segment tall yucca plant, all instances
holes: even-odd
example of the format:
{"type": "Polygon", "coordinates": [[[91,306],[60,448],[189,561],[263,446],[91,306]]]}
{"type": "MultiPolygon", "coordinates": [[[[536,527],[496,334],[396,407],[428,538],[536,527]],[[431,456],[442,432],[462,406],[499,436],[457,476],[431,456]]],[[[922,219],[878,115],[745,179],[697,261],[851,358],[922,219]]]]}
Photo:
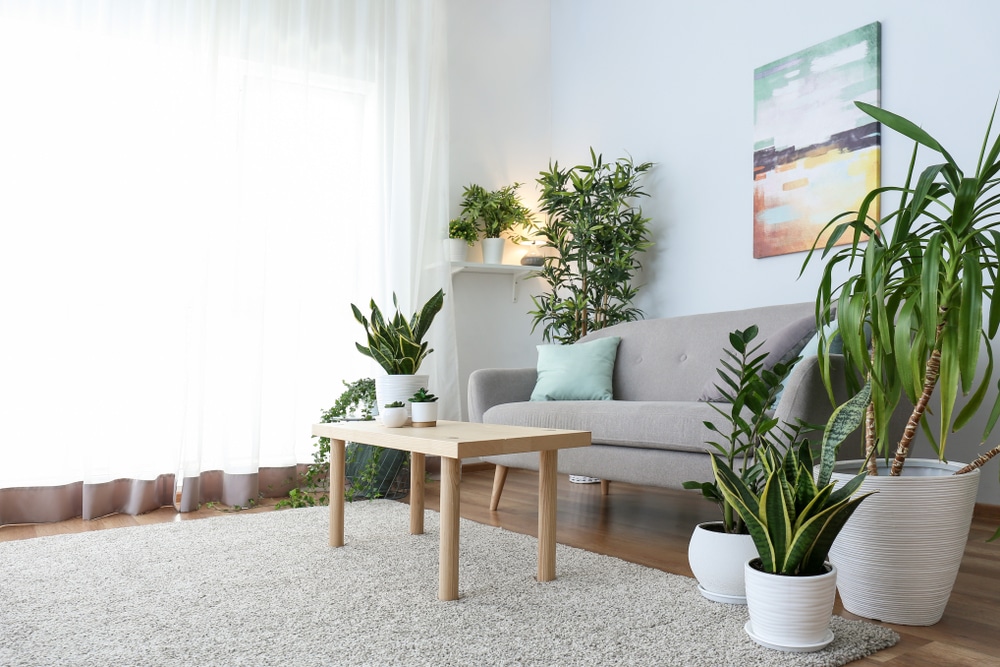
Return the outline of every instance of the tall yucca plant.
{"type": "MultiPolygon", "coordinates": [[[[839,214],[825,228],[833,231],[821,255],[827,259],[818,291],[817,316],[823,324],[832,322],[834,309],[849,366],[871,382],[871,401],[865,434],[870,474],[878,474],[871,451],[879,448],[887,458],[894,456],[889,474],[900,475],[918,428],[922,428],[939,458],[944,459],[948,434],[965,426],[982,405],[994,372],[991,342],[1000,326],[1000,300],[994,299],[1000,249],[1000,194],[995,191],[1000,170],[1000,135],[990,143],[996,104],[990,119],[975,172],[968,176],[939,142],[908,119],[868,104],[855,102],[860,109],[889,128],[915,141],[904,186],[879,187],[867,195],[858,211],[839,214]],[[914,407],[903,434],[888,433],[889,418],[904,395],[914,407]],[[870,214],[876,198],[885,193],[899,193],[899,206],[876,220],[870,214]],[[940,396],[939,426],[936,435],[922,417],[936,388],[940,396]],[[944,159],[915,175],[916,158],[921,145],[944,159]],[[975,385],[980,343],[986,340],[987,362],[983,378],[975,385]],[[832,272],[843,263],[854,273],[841,284],[834,286],[832,272]],[[955,415],[958,391],[971,395],[965,406],[955,415]],[[834,253],[832,248],[847,234],[851,244],[834,253]],[[983,306],[988,305],[988,319],[983,322],[983,306]],[[897,437],[893,455],[889,444],[897,437]]],[[[987,421],[982,440],[987,438],[1000,415],[999,396],[987,421]]],[[[960,472],[978,467],[1000,451],[998,446],[960,472]]],[[[829,388],[830,367],[828,361],[821,364],[829,388]]],[[[803,271],[815,254],[815,246],[805,260],[803,271]]]]}
{"type": "Polygon", "coordinates": [[[373,299],[370,303],[371,319],[366,318],[355,304],[351,304],[355,319],[364,326],[367,334],[367,346],[356,343],[357,348],[361,353],[374,359],[389,375],[411,375],[416,373],[424,358],[433,351],[423,339],[434,318],[443,306],[444,292],[439,289],[419,311],[411,316],[409,320],[400,312],[396,296],[393,292],[393,305],[396,311],[391,320],[386,319],[373,299]]]}
{"type": "Polygon", "coordinates": [[[854,496],[864,479],[864,473],[858,475],[836,491],[831,480],[837,449],[846,437],[860,426],[869,397],[867,387],[833,412],[824,432],[819,473],[814,481],[813,460],[808,440],[788,447],[783,456],[774,448],[766,451],[761,460],[766,472],[766,480],[760,492],[755,491],[716,454],[712,454],[712,463],[718,485],[726,499],[740,515],[753,539],[764,571],[775,574],[807,576],[824,573],[829,550],[838,534],[857,507],[870,493],[854,496]]]}

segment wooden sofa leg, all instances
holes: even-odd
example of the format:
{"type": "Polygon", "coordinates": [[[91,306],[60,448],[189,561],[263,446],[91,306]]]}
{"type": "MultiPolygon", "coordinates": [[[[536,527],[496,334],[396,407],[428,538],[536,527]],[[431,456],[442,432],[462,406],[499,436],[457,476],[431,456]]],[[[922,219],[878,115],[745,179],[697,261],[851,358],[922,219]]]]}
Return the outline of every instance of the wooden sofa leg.
{"type": "Polygon", "coordinates": [[[508,467],[500,465],[496,465],[495,470],[495,474],[490,504],[490,511],[496,511],[498,507],[499,502],[505,483],[508,471],[508,467]]]}
{"type": "Polygon", "coordinates": [[[601,491],[603,496],[607,496],[609,492],[609,480],[601,479],[600,483],[601,487],[601,491]]]}

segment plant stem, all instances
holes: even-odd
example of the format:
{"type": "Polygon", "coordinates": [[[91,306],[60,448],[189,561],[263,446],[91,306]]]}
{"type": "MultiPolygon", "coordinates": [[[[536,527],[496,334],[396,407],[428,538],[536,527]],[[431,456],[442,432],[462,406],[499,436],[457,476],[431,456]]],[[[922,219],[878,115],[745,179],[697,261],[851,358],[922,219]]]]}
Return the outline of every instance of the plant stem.
{"type": "Polygon", "coordinates": [[[890,476],[900,476],[912,442],[940,375],[940,344],[944,322],[943,317],[937,327],[934,347],[926,363],[923,390],[914,407],[898,445],[895,457],[891,465],[890,476]]]}
{"type": "Polygon", "coordinates": [[[978,457],[976,460],[954,473],[955,475],[964,474],[981,467],[992,458],[1000,453],[1000,444],[992,449],[978,457]]]}
{"type": "Polygon", "coordinates": [[[878,476],[878,467],[874,453],[875,447],[875,419],[874,404],[870,402],[866,409],[865,432],[865,449],[866,463],[868,475],[874,476],[878,476]]]}

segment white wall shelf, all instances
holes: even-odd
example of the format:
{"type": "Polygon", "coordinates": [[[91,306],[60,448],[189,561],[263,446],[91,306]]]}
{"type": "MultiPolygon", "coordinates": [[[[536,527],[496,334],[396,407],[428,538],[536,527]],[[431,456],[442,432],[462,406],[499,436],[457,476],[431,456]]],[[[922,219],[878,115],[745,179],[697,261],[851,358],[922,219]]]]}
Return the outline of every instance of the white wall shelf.
{"type": "Polygon", "coordinates": [[[512,302],[516,303],[518,299],[517,287],[520,281],[531,276],[541,267],[530,267],[521,265],[501,264],[487,264],[480,262],[451,262],[451,271],[453,275],[462,272],[488,274],[510,275],[512,288],[512,302]]]}

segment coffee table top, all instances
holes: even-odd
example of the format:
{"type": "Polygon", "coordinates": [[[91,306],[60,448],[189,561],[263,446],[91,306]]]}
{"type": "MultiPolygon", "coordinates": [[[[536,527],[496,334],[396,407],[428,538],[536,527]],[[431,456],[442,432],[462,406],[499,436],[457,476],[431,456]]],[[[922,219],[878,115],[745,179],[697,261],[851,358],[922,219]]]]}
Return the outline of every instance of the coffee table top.
{"type": "Polygon", "coordinates": [[[312,424],[313,435],[456,459],[512,453],[530,452],[589,446],[591,442],[591,432],[437,420],[436,427],[415,428],[411,427],[391,428],[383,426],[378,421],[360,421],[312,424]]]}

